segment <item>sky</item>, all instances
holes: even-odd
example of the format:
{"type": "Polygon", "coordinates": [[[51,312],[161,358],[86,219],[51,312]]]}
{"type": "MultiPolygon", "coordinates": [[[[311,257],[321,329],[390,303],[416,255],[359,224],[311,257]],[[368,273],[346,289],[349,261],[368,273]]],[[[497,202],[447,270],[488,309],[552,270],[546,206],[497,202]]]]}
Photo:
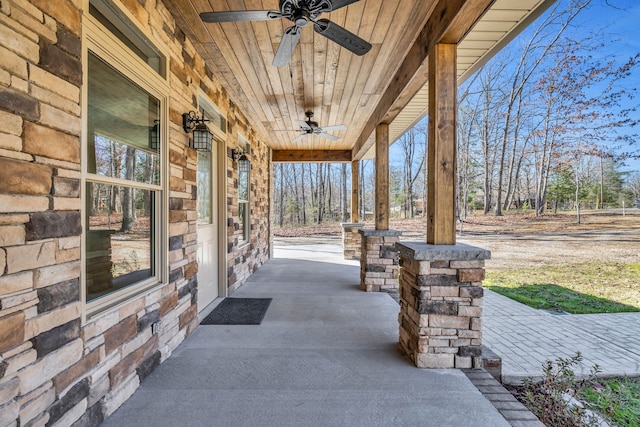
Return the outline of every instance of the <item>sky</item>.
{"type": "MultiPolygon", "coordinates": [[[[616,57],[620,62],[624,62],[634,55],[640,52],[640,0],[592,0],[590,6],[582,12],[575,22],[575,26],[570,30],[579,33],[589,33],[602,34],[604,40],[616,40],[615,44],[610,42],[601,52],[603,57],[616,57]]],[[[619,170],[628,171],[640,171],[640,159],[627,161],[625,166],[621,166],[619,170]]],[[[400,149],[399,144],[393,144],[390,153],[392,162],[400,162],[400,149]]],[[[627,80],[630,86],[637,88],[640,97],[640,71],[627,80]]],[[[633,151],[640,153],[640,142],[639,140],[633,151]]],[[[557,0],[565,4],[568,0],[557,0]]],[[[518,43],[516,38],[512,43],[518,43]]],[[[635,131],[640,133],[640,129],[635,131]]],[[[636,113],[640,115],[640,111],[636,113]]]]}
{"type": "MultiPolygon", "coordinates": [[[[609,56],[617,58],[621,63],[640,52],[640,0],[592,0],[590,5],[577,19],[577,25],[573,31],[591,31],[597,34],[602,34],[604,40],[615,40],[615,42],[607,44],[601,53],[603,57],[609,56]]],[[[626,165],[619,167],[624,171],[640,171],[640,159],[626,160],[626,165]]],[[[627,82],[629,86],[637,88],[640,98],[640,71],[633,74],[627,82]]],[[[640,154],[640,140],[632,151],[640,154]]],[[[640,110],[635,115],[636,120],[640,117],[640,110]]],[[[639,133],[637,128],[635,132],[639,133]]],[[[565,2],[567,0],[559,0],[565,2]]]]}

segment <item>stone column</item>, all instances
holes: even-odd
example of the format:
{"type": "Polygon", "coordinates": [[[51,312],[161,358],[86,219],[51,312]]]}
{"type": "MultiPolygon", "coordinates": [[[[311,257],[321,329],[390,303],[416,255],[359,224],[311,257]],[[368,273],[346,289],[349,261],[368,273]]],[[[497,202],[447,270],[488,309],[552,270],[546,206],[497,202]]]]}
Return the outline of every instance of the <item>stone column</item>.
{"type": "Polygon", "coordinates": [[[485,259],[490,259],[490,251],[463,244],[449,245],[433,245],[417,242],[405,242],[397,244],[400,260],[400,348],[418,368],[482,368],[482,342],[481,322],[483,289],[482,284],[485,274],[484,265],[485,259]]]}
{"type": "Polygon", "coordinates": [[[399,266],[398,255],[396,245],[402,233],[401,231],[393,230],[380,230],[362,229],[358,231],[361,236],[361,256],[360,260],[361,270],[361,289],[367,292],[378,292],[384,290],[398,289],[398,270],[399,266]]]}
{"type": "Polygon", "coordinates": [[[361,260],[361,237],[359,230],[363,228],[366,224],[357,222],[359,223],[341,223],[342,228],[343,254],[345,260],[361,260]]]}

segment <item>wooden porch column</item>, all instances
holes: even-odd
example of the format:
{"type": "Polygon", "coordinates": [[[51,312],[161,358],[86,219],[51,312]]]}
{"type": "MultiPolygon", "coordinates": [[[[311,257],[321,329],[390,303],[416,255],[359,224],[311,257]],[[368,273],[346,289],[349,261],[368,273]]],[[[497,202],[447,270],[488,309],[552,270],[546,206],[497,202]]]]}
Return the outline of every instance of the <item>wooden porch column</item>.
{"type": "Polygon", "coordinates": [[[376,149],[375,184],[375,230],[360,229],[359,233],[362,237],[361,246],[361,289],[370,292],[387,291],[393,289],[398,289],[398,276],[399,266],[398,253],[395,246],[403,232],[389,229],[389,124],[379,124],[376,128],[375,145],[376,149]]]}
{"type": "Polygon", "coordinates": [[[359,222],[359,161],[351,161],[351,223],[341,223],[343,231],[342,235],[344,259],[355,260],[361,260],[362,238],[359,231],[366,225],[359,222]]]}
{"type": "Polygon", "coordinates": [[[351,161],[351,223],[359,223],[359,168],[360,163],[359,160],[351,161]]]}
{"type": "Polygon", "coordinates": [[[379,124],[376,128],[376,137],[375,141],[376,147],[375,180],[376,184],[375,193],[375,230],[389,230],[389,124],[379,124]]]}
{"type": "Polygon", "coordinates": [[[428,56],[429,81],[428,132],[428,187],[426,243],[437,245],[455,245],[456,241],[455,228],[456,223],[455,210],[456,144],[456,109],[457,95],[456,72],[456,44],[436,44],[428,56]]]}

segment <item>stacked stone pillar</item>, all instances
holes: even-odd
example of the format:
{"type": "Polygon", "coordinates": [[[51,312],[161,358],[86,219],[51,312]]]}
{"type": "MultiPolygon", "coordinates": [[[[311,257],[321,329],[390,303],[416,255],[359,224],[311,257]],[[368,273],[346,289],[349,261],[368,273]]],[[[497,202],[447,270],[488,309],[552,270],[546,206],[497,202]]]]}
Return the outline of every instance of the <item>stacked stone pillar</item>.
{"type": "Polygon", "coordinates": [[[367,292],[377,292],[398,289],[398,275],[399,261],[396,246],[402,233],[401,231],[393,230],[382,230],[360,229],[359,233],[361,237],[361,289],[367,292]]]}
{"type": "Polygon", "coordinates": [[[481,322],[483,289],[482,284],[485,274],[484,265],[485,259],[490,259],[490,251],[463,244],[449,245],[432,245],[416,242],[397,243],[400,260],[400,348],[418,368],[482,368],[482,342],[481,322]]]}
{"type": "Polygon", "coordinates": [[[344,260],[361,260],[361,236],[359,232],[364,226],[364,223],[342,223],[341,225],[343,230],[342,234],[343,248],[344,260]]]}

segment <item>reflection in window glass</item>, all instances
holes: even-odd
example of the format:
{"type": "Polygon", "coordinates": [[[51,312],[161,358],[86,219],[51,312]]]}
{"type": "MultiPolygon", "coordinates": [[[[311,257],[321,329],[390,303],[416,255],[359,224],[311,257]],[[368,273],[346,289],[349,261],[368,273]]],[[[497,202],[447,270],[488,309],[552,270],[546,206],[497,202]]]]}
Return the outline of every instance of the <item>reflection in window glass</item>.
{"type": "MultiPolygon", "coordinates": [[[[250,229],[249,222],[249,171],[241,170],[238,173],[238,196],[239,218],[240,233],[239,238],[239,242],[247,242],[249,239],[249,233],[250,229]]],[[[248,152],[249,148],[247,144],[246,152],[248,152]]]]}
{"type": "Polygon", "coordinates": [[[159,156],[160,104],[158,100],[89,51],[88,108],[88,172],[105,176],[158,185],[160,180],[159,156]]]}
{"type": "Polygon", "coordinates": [[[225,117],[221,115],[218,111],[212,108],[202,105],[200,108],[200,114],[204,116],[208,121],[208,125],[211,125],[221,130],[226,133],[226,121],[225,117]]]}
{"type": "Polygon", "coordinates": [[[198,151],[198,157],[197,180],[197,209],[198,223],[203,224],[211,224],[212,220],[211,211],[212,207],[211,182],[212,184],[211,167],[211,152],[198,151]]]}
{"type": "Polygon", "coordinates": [[[240,229],[239,242],[244,242],[248,240],[248,237],[246,232],[248,223],[247,224],[248,218],[248,203],[244,202],[239,202],[239,225],[240,229]]]}
{"type": "Polygon", "coordinates": [[[87,301],[91,300],[154,276],[154,243],[155,237],[153,220],[155,212],[155,203],[156,195],[154,191],[96,183],[87,183],[86,225],[88,229],[86,233],[86,275],[87,301]]]}
{"type": "Polygon", "coordinates": [[[238,192],[239,199],[243,201],[247,201],[248,199],[248,172],[244,171],[240,171],[239,173],[238,192]]]}
{"type": "Polygon", "coordinates": [[[109,177],[150,184],[158,185],[160,176],[159,154],[139,149],[134,146],[128,145],[97,134],[94,136],[95,158],[95,170],[89,172],[109,177]]]}

